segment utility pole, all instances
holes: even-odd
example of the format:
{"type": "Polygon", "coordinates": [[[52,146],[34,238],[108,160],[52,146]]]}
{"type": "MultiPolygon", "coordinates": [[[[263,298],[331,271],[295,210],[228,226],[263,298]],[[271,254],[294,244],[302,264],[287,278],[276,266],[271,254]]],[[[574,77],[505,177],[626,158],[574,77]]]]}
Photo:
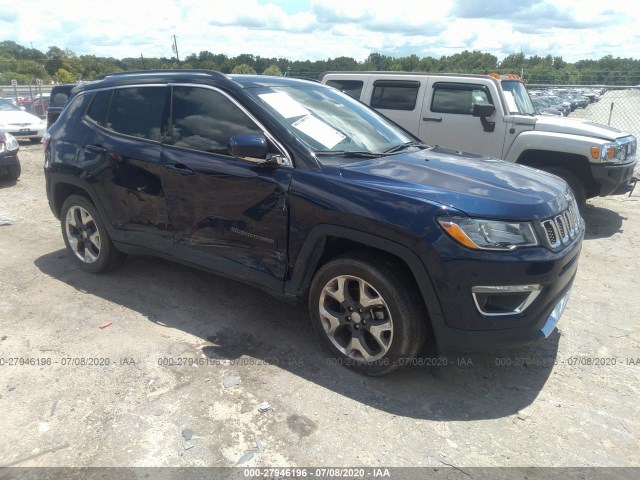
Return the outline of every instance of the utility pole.
{"type": "Polygon", "coordinates": [[[179,56],[177,44],[177,40],[175,35],[173,35],[173,51],[175,54],[178,62],[180,61],[179,58],[179,56]]]}
{"type": "Polygon", "coordinates": [[[146,67],[144,59],[142,52],[140,56],[142,64],[142,69],[145,70],[146,70],[146,67]]]}

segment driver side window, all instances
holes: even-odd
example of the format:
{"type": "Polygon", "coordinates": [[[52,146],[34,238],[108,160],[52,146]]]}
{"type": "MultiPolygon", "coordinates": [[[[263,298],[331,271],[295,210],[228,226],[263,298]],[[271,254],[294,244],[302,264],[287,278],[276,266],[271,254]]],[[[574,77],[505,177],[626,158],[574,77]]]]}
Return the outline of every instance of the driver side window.
{"type": "Polygon", "coordinates": [[[232,136],[244,134],[262,134],[261,129],[235,104],[225,96],[218,92],[210,89],[198,87],[173,87],[172,100],[172,122],[171,137],[173,146],[223,155],[229,155],[228,150],[229,141],[232,136]]]}

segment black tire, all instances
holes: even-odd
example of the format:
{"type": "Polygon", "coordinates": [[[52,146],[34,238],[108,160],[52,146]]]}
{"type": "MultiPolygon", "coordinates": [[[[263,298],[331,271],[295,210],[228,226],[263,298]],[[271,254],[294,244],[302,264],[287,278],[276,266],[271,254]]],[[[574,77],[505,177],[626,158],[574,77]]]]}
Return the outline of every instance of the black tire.
{"type": "Polygon", "coordinates": [[[41,143],[42,141],[42,137],[33,137],[29,138],[30,142],[35,144],[36,143],[41,143]]]}
{"type": "Polygon", "coordinates": [[[17,158],[15,164],[6,167],[7,169],[7,173],[6,177],[8,180],[15,181],[20,177],[21,173],[21,165],[18,159],[17,158]]]}
{"type": "Polygon", "coordinates": [[[578,208],[582,211],[585,207],[587,198],[586,193],[586,188],[584,184],[577,176],[565,169],[550,167],[550,168],[544,170],[555,175],[563,179],[569,186],[573,192],[578,208]]]}
{"type": "Polygon", "coordinates": [[[356,253],[340,256],[321,266],[311,282],[309,293],[309,307],[313,327],[325,346],[334,356],[337,363],[349,366],[363,373],[375,376],[387,374],[416,357],[424,343],[427,333],[427,316],[423,303],[411,278],[398,266],[380,262],[369,255],[356,253]],[[362,298],[361,292],[365,292],[366,298],[362,298]]]}
{"type": "Polygon", "coordinates": [[[84,270],[91,273],[101,273],[109,270],[121,263],[125,255],[115,249],[111,241],[106,228],[96,208],[86,197],[79,195],[71,195],[65,201],[62,207],[60,219],[63,237],[66,247],[78,265],[84,270]]]}

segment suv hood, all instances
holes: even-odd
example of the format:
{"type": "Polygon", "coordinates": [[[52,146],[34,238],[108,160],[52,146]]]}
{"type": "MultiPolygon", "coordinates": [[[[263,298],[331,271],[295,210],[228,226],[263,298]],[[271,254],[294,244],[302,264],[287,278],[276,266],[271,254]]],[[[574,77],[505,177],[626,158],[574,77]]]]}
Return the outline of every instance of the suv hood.
{"type": "Polygon", "coordinates": [[[616,128],[600,124],[595,123],[585,120],[565,118],[541,117],[537,117],[534,129],[537,131],[541,131],[557,133],[562,133],[600,138],[608,141],[612,141],[618,138],[628,136],[628,134],[616,128]]]}
{"type": "Polygon", "coordinates": [[[371,188],[406,197],[418,198],[457,209],[470,216],[501,219],[522,220],[545,219],[562,212],[569,207],[572,197],[566,183],[558,177],[535,169],[469,153],[457,152],[436,146],[413,153],[401,154],[340,166],[344,181],[351,181],[371,188]]]}

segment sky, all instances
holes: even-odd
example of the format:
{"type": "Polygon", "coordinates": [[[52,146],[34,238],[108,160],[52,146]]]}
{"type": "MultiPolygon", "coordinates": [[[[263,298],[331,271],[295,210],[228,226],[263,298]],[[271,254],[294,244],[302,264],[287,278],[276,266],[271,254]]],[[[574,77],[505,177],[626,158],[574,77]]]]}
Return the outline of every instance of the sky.
{"type": "Polygon", "coordinates": [[[173,36],[175,35],[181,60],[191,53],[207,51],[232,57],[242,54],[310,61],[347,56],[363,62],[371,52],[398,57],[415,54],[419,57],[450,55],[467,50],[477,50],[495,55],[500,60],[510,54],[522,52],[527,56],[561,56],[565,61],[574,62],[581,59],[598,59],[604,56],[640,58],[640,7],[627,0],[610,1],[602,0],[333,0],[104,0],[98,1],[0,0],[0,38],[46,52],[51,45],[70,50],[79,55],[94,55],[102,57],[172,57],[173,36]]]}

